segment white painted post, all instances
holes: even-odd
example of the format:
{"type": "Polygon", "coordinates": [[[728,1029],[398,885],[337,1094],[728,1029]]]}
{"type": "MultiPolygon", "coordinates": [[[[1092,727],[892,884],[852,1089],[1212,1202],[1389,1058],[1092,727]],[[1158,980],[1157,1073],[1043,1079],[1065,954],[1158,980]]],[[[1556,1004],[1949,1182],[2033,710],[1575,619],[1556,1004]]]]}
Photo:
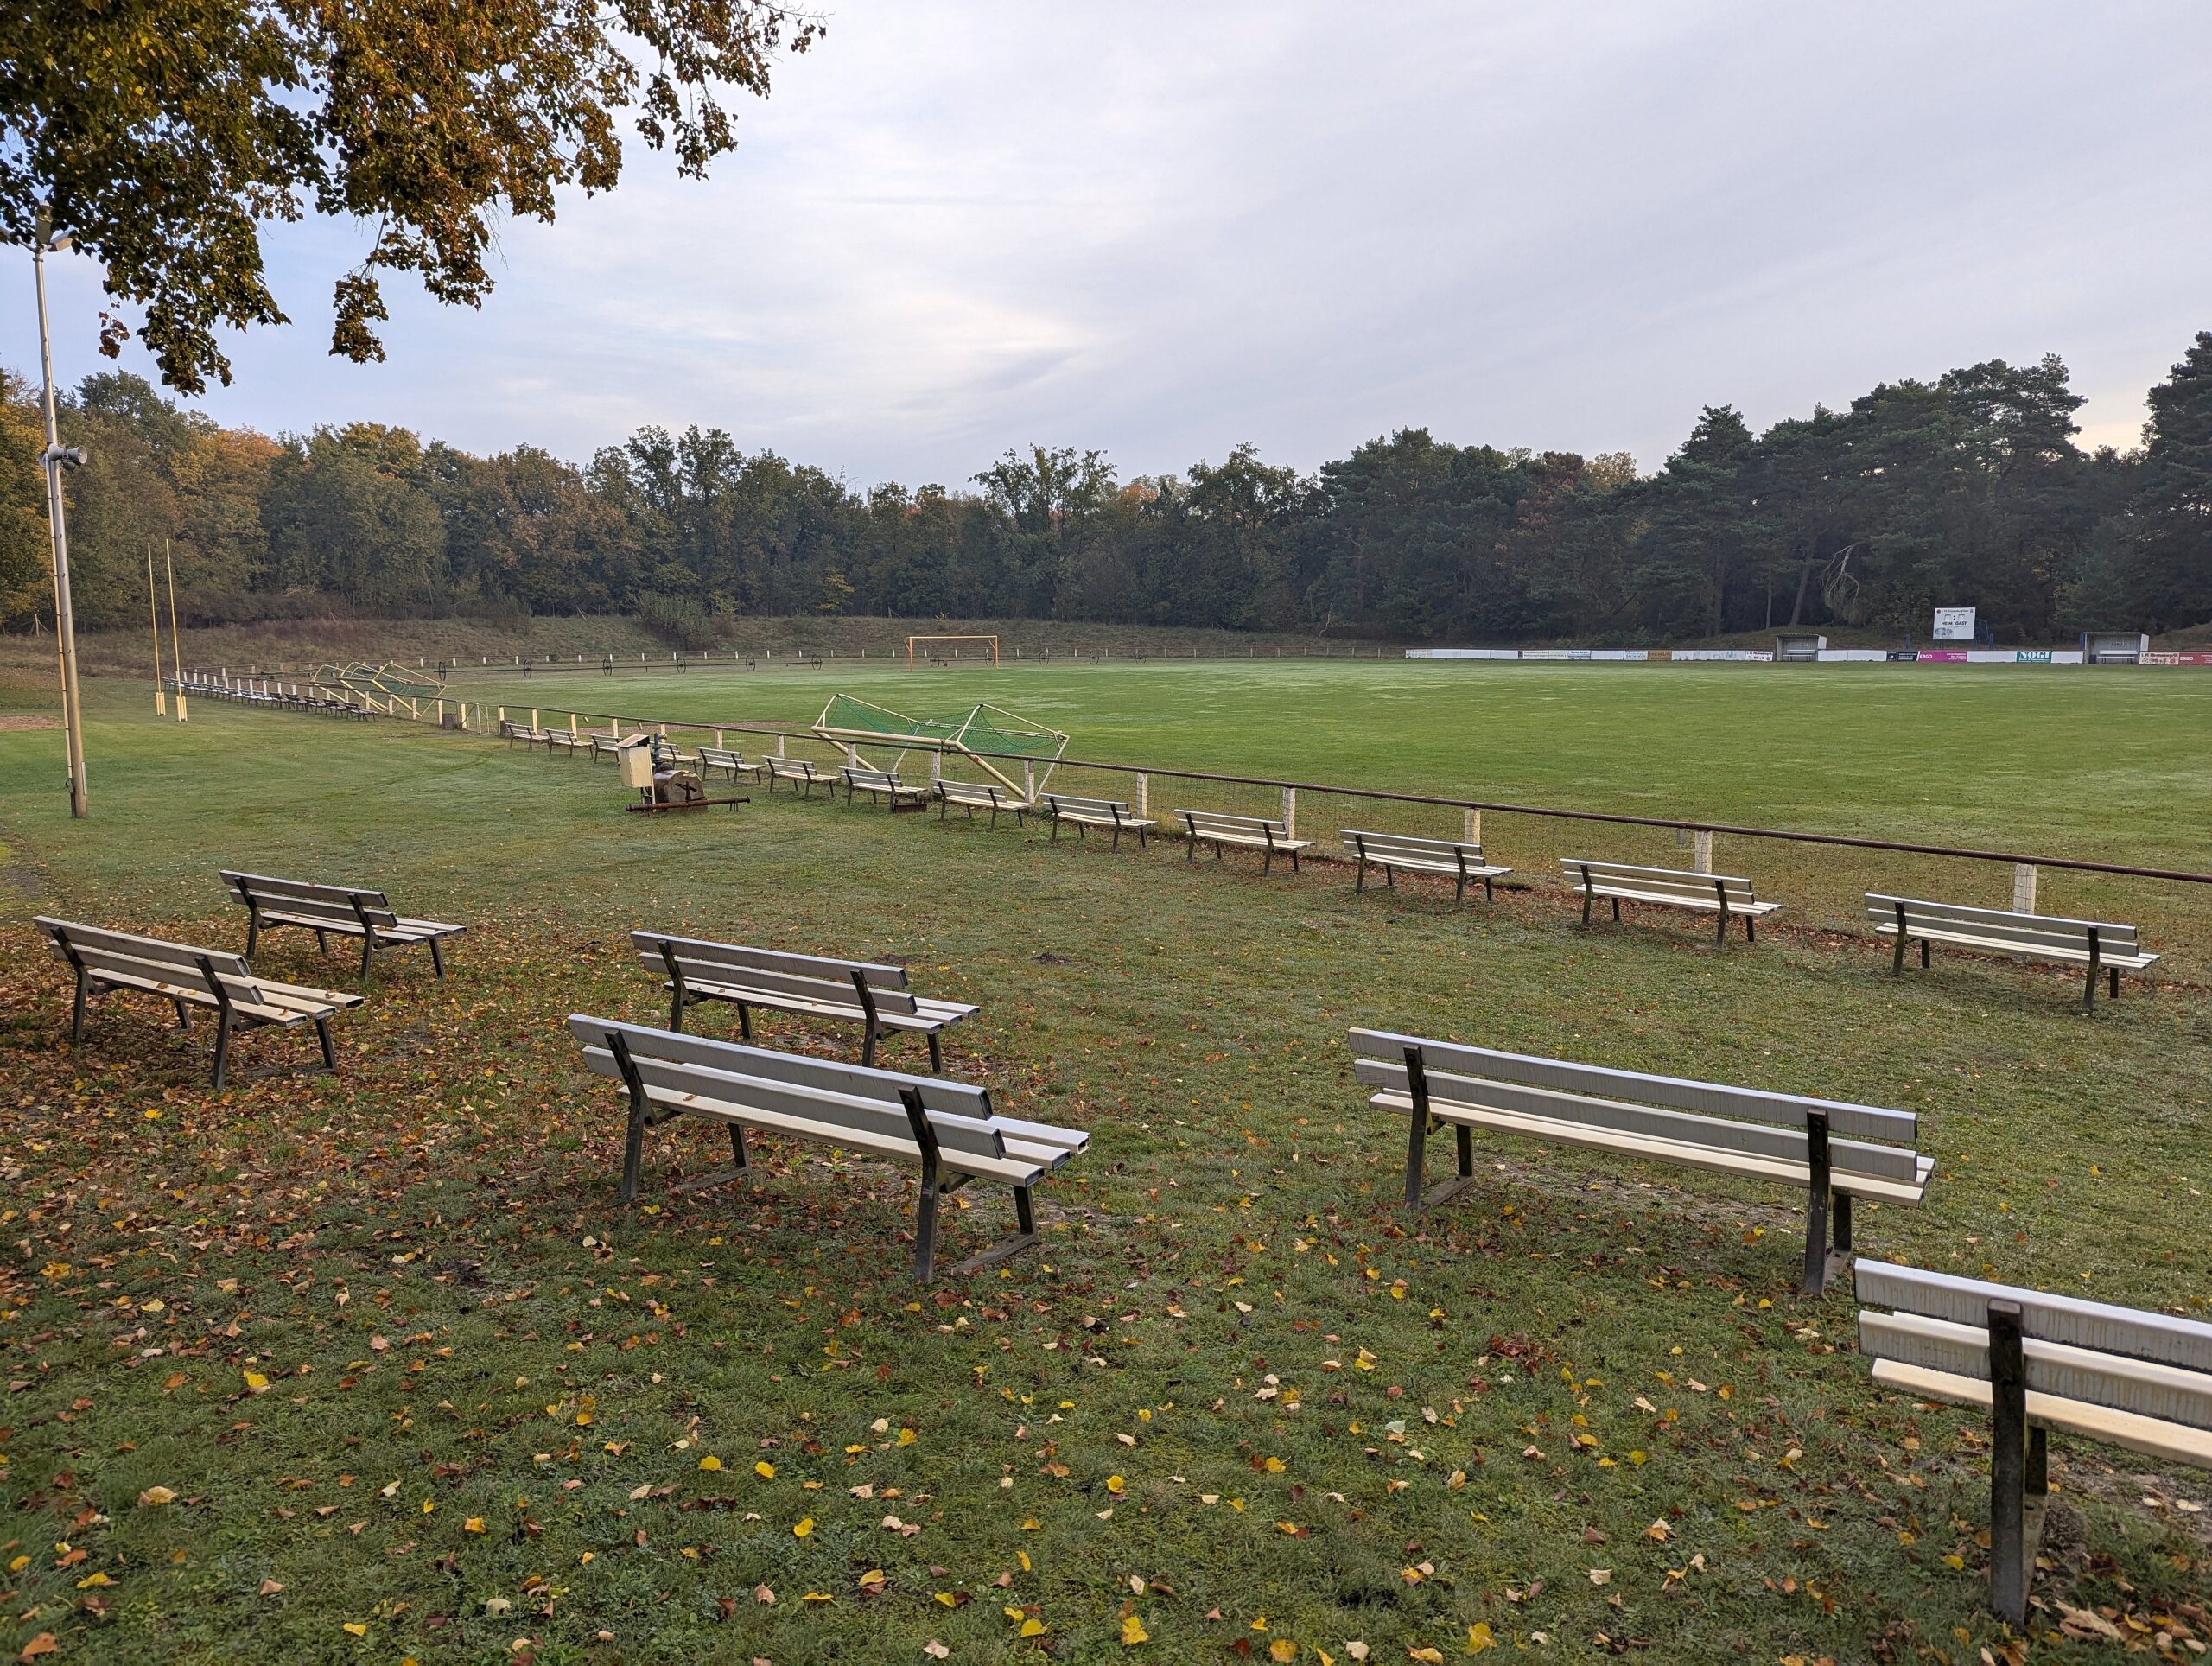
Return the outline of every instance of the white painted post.
{"type": "Polygon", "coordinates": [[[943,752],[933,748],[931,753],[931,773],[930,777],[932,785],[938,784],[942,779],[943,752]]]}
{"type": "Polygon", "coordinates": [[[1463,838],[1465,843],[1479,846],[1482,839],[1482,811],[1478,809],[1468,808],[1464,814],[1463,838]]]}
{"type": "Polygon", "coordinates": [[[1036,795],[1034,766],[1033,761],[1025,760],[1023,765],[1024,775],[1023,795],[1025,799],[1033,802],[1036,795]]]}
{"type": "Polygon", "coordinates": [[[442,697],[435,703],[436,722],[438,726],[442,728],[445,703],[442,697]]]}
{"type": "Polygon", "coordinates": [[[1281,818],[1284,823],[1286,837],[1293,838],[1296,837],[1296,789],[1287,786],[1281,789],[1281,818]]]}
{"type": "Polygon", "coordinates": [[[1695,830],[1693,835],[1694,850],[1694,870],[1701,874],[1713,874],[1713,834],[1708,830],[1695,830]]]}
{"type": "Polygon", "coordinates": [[[787,756],[785,747],[786,737],[779,734],[777,738],[776,752],[779,758],[784,758],[787,756]]]}
{"type": "Polygon", "coordinates": [[[715,732],[715,745],[718,749],[725,747],[724,731],[718,728],[715,732]]]}
{"type": "Polygon", "coordinates": [[[1135,783],[1133,806],[1135,815],[1140,818],[1148,817],[1148,776],[1147,773],[1140,772],[1135,774],[1135,783]]]}
{"type": "Polygon", "coordinates": [[[578,727],[577,714],[572,711],[569,715],[569,725],[571,732],[572,739],[578,734],[578,727]]]}
{"type": "Polygon", "coordinates": [[[534,730],[539,727],[539,709],[531,709],[531,726],[534,730]]]}
{"type": "Polygon", "coordinates": [[[2014,866],[2012,907],[2013,912],[2033,914],[2037,909],[2037,868],[2032,863],[2018,863],[2014,866]]]}

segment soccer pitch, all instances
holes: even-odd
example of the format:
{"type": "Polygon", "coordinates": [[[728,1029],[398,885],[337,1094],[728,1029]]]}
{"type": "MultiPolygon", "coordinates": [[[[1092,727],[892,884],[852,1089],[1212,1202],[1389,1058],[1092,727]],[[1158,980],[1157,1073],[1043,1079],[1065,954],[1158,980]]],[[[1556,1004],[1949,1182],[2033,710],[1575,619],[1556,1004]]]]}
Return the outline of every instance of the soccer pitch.
{"type": "MultiPolygon", "coordinates": [[[[678,817],[628,816],[612,768],[395,722],[355,724],[194,700],[190,724],[157,723],[144,686],[90,684],[93,820],[67,822],[53,731],[1,729],[0,1150],[11,1185],[3,1307],[13,1593],[0,1649],[53,1635],[61,1660],[1296,1660],[1634,1652],[1651,1660],[1974,1660],[2008,1644],[1986,1611],[1986,1419],[1875,1393],[1853,1350],[1851,1288],[1796,1294],[1802,1197],[1714,1176],[1478,1135],[1476,1188],[1420,1217],[1398,1207],[1406,1131],[1353,1084],[1344,1032],[1356,1024],[1916,1111],[1936,1172],[1923,1205],[1861,1213],[1862,1253],[2203,1315],[2212,1043],[2204,901],[2176,887],[2045,874],[2044,906],[2139,921],[2168,962],[2085,1018],[2073,974],[1955,954],[1897,980],[1855,919],[1864,883],[2003,904],[2009,869],[1722,838],[1717,860],[1786,903],[1755,946],[1649,912],[1586,932],[1554,876],[1560,853],[1687,862],[1669,834],[1490,816],[1484,840],[1533,887],[1452,909],[1448,885],[1357,894],[1340,866],[1262,878],[1254,857],[1206,862],[779,795],[678,817]],[[766,1141],[753,1185],[676,1191],[727,1157],[710,1129],[655,1129],[638,1207],[616,1206],[622,1111],[561,1027],[571,1010],[658,1023],[666,1008],[625,939],[632,925],[907,964],[917,989],[982,1008],[947,1039],[949,1073],[989,1084],[1004,1110],[1088,1129],[1090,1153],[1038,1192],[1043,1246],[976,1278],[911,1282],[909,1171],[766,1141]],[[180,1034],[158,1003],[112,997],[69,1046],[67,979],[28,927],[35,911],[237,948],[217,868],[382,884],[403,909],[469,924],[442,983],[416,955],[385,958],[326,1077],[299,1036],[249,1036],[223,1095],[206,1090],[207,1024],[180,1034]]],[[[1071,757],[2204,868],[2212,678],[1974,668],[1451,666],[1288,662],[456,680],[509,712],[806,724],[837,690],[923,717],[989,700],[1071,734],[1071,757]]],[[[2204,1477],[2060,1437],[2052,1476],[2081,1530],[2060,1538],[2039,1597],[2199,1634],[2212,1576],[2204,1477]]],[[[351,989],[350,962],[292,932],[255,957],[269,976],[351,989]]],[[[1271,793],[1154,779],[1152,803],[1266,811],[1271,793]]],[[[949,1218],[947,1263],[1006,1229],[1003,1192],[949,1218]]],[[[855,1033],[767,1018],[765,1040],[855,1058],[855,1033]]],[[[1345,801],[1301,794],[1302,829],[1332,840],[1345,801]]],[[[2063,1654],[2055,1606],[2031,1618],[2035,1658],[2063,1654]]],[[[1452,835],[1456,811],[1407,808],[1394,826],[1452,835]]]]}

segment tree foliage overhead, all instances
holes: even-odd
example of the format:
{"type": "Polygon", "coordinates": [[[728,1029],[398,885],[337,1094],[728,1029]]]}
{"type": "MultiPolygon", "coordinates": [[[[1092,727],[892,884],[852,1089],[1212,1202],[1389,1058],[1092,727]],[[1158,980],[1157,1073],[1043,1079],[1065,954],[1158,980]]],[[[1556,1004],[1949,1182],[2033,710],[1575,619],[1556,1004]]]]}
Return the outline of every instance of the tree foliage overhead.
{"type": "MultiPolygon", "coordinates": [[[[92,461],[68,477],[79,617],[97,626],[140,618],[145,540],[174,541],[185,617],[210,622],[342,609],[376,614],[636,613],[678,641],[711,641],[716,617],[844,613],[1039,618],[1358,634],[1467,643],[1564,639],[1592,645],[1662,645],[1769,627],[1859,627],[1900,637],[1925,631],[1934,606],[1971,605],[2005,643],[2051,643],[2080,628],[2170,630],[2212,621],[2212,334],[2202,335],[2157,390],[2142,451],[2082,453],[2065,366],[1986,361],[1928,381],[1901,381],[1756,433],[1732,407],[1709,406],[1656,474],[1639,478],[1631,459],[1450,443],[1420,428],[1376,437],[1311,474],[1264,461],[1249,444],[1176,474],[1122,480],[1102,452],[1045,445],[1008,451],[961,488],[886,483],[860,493],[822,468],[744,449],[719,429],[643,429],[579,467],[531,447],[486,458],[376,423],[339,424],[276,442],[180,410],[137,377],[93,376],[64,403],[62,429],[92,461]]],[[[35,415],[22,382],[0,378],[0,621],[21,627],[45,604],[35,415]]]]}
{"type": "MultiPolygon", "coordinates": [[[[672,150],[680,173],[695,177],[735,143],[728,90],[765,96],[778,52],[804,52],[821,35],[817,18],[758,0],[69,0],[0,7],[0,232],[17,245],[32,243],[41,211],[105,267],[110,296],[143,316],[137,329],[168,385],[190,394],[230,372],[214,331],[288,321],[264,278],[260,227],[314,213],[355,218],[374,228],[365,258],[336,283],[333,352],[359,361],[383,356],[375,326],[386,316],[378,275],[411,270],[438,301],[480,305],[493,284],[484,263],[494,213],[553,219],[556,187],[612,189],[622,169],[622,112],[649,146],[672,150]]],[[[130,326],[113,314],[103,317],[102,348],[113,357],[130,326]]]]}

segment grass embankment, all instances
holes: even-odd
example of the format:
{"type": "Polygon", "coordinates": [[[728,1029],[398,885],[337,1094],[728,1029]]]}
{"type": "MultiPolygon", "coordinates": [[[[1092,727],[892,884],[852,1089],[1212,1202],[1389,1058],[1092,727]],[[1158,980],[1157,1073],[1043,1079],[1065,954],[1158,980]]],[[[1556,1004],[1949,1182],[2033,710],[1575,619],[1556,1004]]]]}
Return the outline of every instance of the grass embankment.
{"type": "MultiPolygon", "coordinates": [[[[1785,930],[1718,953],[1690,923],[1579,932],[1556,892],[1454,911],[1431,888],[1356,896],[1340,869],[1291,877],[830,805],[777,800],[650,823],[620,814],[612,772],[409,729],[195,706],[190,726],[156,726],[142,690],[93,690],[94,821],[67,823],[51,733],[0,733],[8,1262],[9,1651],[51,1632],[64,1659],[372,1660],[602,1661],[1016,1659],[1373,1657],[1497,1644],[1672,1659],[1974,1660],[2006,1644],[1981,1607],[1986,1463],[1980,1421],[1872,1395],[1852,1350],[1849,1292],[1801,1300],[1789,1200],[1719,1180],[1482,1141],[1479,1188],[1423,1219],[1395,1210],[1403,1135],[1352,1087],[1341,1035],[1357,1022],[1916,1109],[1939,1167],[1925,1208],[1865,1215],[1870,1252],[2201,1312],[2212,1028],[2201,989],[2167,988],[2079,1015],[2067,980],[1985,959],[1892,982],[1866,941],[1785,930]],[[982,1003],[948,1052],[1008,1108],[1090,1128],[1094,1150],[1042,1196],[1047,1246],[988,1276],[918,1291],[906,1276],[912,1189],[895,1171],[773,1144],[758,1187],[680,1194],[665,1182],[720,1160],[710,1129],[657,1137],[639,1209],[615,1209],[620,1105],[576,1065],[559,1019],[575,1008],[651,1020],[662,1008],[623,941],[639,922],[912,963],[919,988],[982,1003]],[[206,1025],[180,1038],[150,1003],[115,997],[67,1048],[66,983],[23,923],[35,907],[236,944],[215,868],[380,879],[407,907],[472,922],[447,982],[398,957],[340,1034],[341,1075],[296,1074],[312,1044],[256,1034],[225,1095],[206,1091],[206,1025]]],[[[1834,822],[1790,763],[1820,757],[1834,802],[1907,783],[1994,824],[2008,794],[2045,836],[2166,849],[2161,750],[2180,754],[2194,710],[2101,707],[2103,683],[2067,684],[2106,728],[2037,751],[2032,693],[1959,691],[1916,725],[2003,767],[1889,774],[1907,720],[1876,684],[1858,728],[1790,703],[1780,726],[1686,741],[1700,683],[1560,681],[1433,683],[1459,717],[1339,682],[1144,682],[1141,671],[1007,686],[1007,704],[1074,728],[1087,749],[1186,750],[1255,710],[1305,735],[1238,736],[1236,755],[1370,778],[1482,765],[1477,782],[1631,797],[1654,779],[1834,822]]],[[[2204,1481],[2062,1440],[2053,1474],[2088,1533],[2060,1533],[2033,1631],[2054,1631],[2059,1600],[2205,1634],[2204,1481]]],[[[344,962],[276,938],[260,958],[272,974],[348,984],[344,962]]],[[[950,1224],[948,1259],[1005,1228],[1007,1201],[980,1192],[950,1224]]],[[[850,1055],[850,1034],[772,1031],[850,1055]]],[[[1509,855],[1542,867],[1548,833],[1509,855]]]]}

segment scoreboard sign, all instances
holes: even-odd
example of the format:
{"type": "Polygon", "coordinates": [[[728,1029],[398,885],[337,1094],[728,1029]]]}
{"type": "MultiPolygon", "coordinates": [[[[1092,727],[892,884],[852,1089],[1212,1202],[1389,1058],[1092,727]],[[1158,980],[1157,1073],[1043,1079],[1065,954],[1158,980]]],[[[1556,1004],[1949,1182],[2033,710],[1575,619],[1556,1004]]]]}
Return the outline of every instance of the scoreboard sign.
{"type": "Polygon", "coordinates": [[[1931,639],[1939,642],[1971,642],[1975,639],[1976,609],[1973,607],[1940,607],[1934,611],[1931,639]]]}

